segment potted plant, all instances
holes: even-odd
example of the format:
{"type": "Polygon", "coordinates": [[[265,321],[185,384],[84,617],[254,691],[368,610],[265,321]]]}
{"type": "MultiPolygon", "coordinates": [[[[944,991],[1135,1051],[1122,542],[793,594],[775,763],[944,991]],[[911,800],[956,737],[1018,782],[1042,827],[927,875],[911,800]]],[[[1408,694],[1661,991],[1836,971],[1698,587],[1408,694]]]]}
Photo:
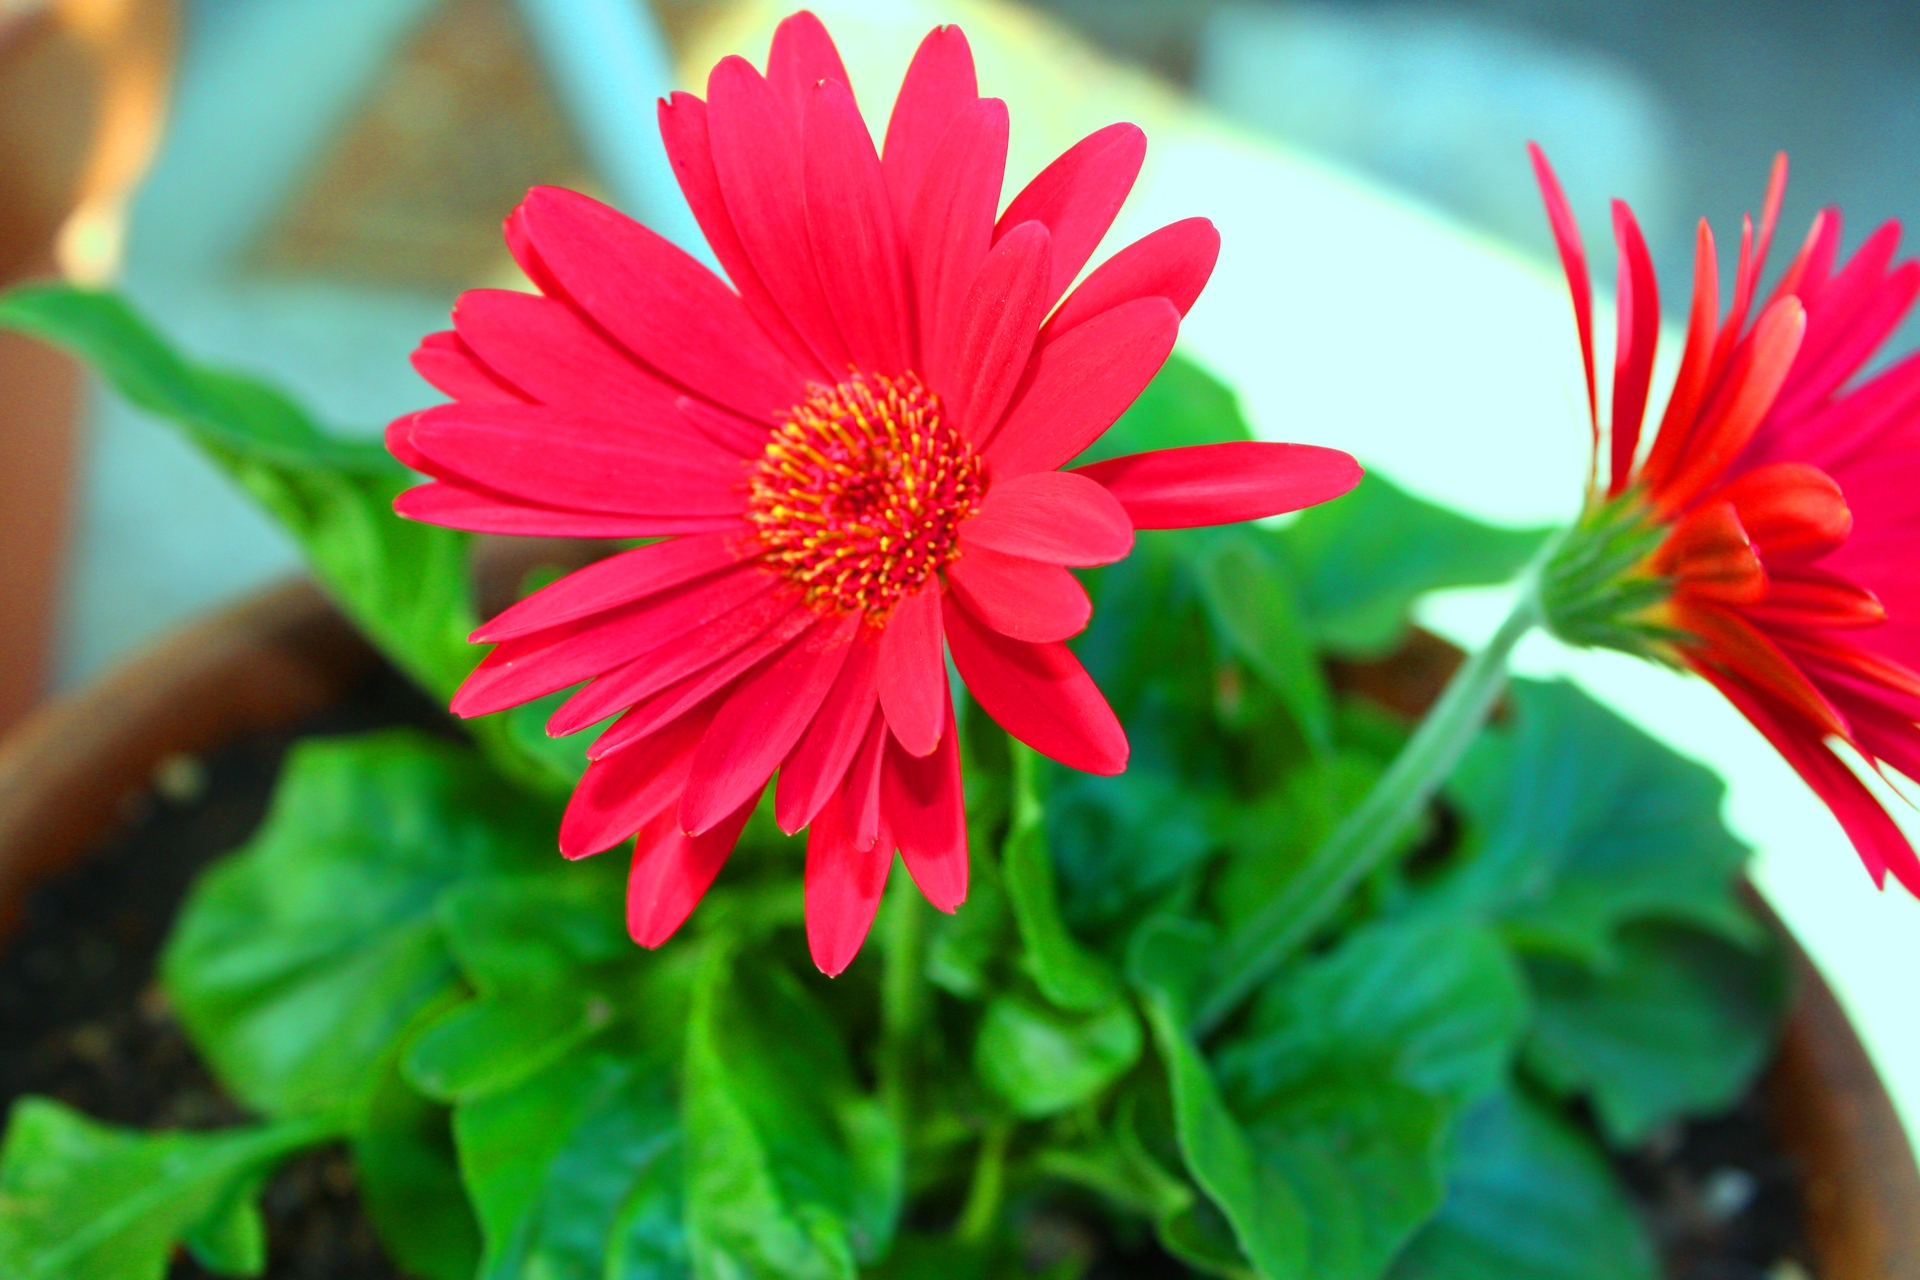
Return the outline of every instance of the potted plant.
{"type": "MultiPolygon", "coordinates": [[[[1505,681],[1501,646],[1534,622],[1661,654],[1696,634],[1648,608],[1717,581],[1642,508],[1623,474],[1571,535],[1490,530],[1408,497],[1331,453],[1252,443],[1229,392],[1165,350],[1212,263],[1205,226],[1177,223],[1098,271],[1040,328],[1125,194],[1133,135],[1099,133],[1014,200],[992,249],[998,172],[977,183],[987,225],[956,215],[935,246],[976,244],[970,292],[909,244],[915,289],[861,277],[871,315],[777,270],[780,226],[724,220],[704,104],[678,97],[662,115],[690,193],[742,293],[718,292],[616,215],[566,193],[538,194],[509,221],[509,238],[544,297],[473,296],[416,362],[456,403],[400,420],[383,450],[328,435],[270,387],[182,360],[112,295],[41,287],[0,302],[0,320],[78,348],[132,400],[178,423],[288,526],[336,603],[397,668],[468,717],[466,739],[404,730],[316,741],[294,751],[260,833],[196,884],[160,963],[166,995],[214,1074],[254,1119],[211,1131],[130,1133],[40,1099],[16,1105],[0,1164],[0,1256],[26,1274],[159,1276],[180,1244],[213,1271],[257,1273],[265,1256],[256,1190],[294,1152],[346,1142],[372,1217],[399,1266],[421,1276],[962,1275],[1169,1268],[1239,1277],[1655,1276],[1659,1257],[1609,1154],[1745,1097],[1773,1051],[1792,988],[1788,951],[1740,891],[1745,850],[1719,824],[1717,782],[1565,685],[1505,681]],[[1530,565],[1541,585],[1496,646],[1462,663],[1416,729],[1394,713],[1392,681],[1420,671],[1408,610],[1424,590],[1505,580],[1530,565]],[[468,534],[444,527],[652,540],[552,583],[484,623],[471,604],[468,534]],[[809,381],[744,447],[740,425],[778,377],[840,340],[860,356],[844,382],[809,381]],[[1285,526],[1196,527],[1305,506],[1350,489],[1285,526]],[[886,368],[914,343],[943,393],[886,368]],[[943,627],[968,696],[944,695],[943,627]],[[621,292],[671,286],[655,311],[621,292]],[[476,673],[466,635],[497,644],[476,673]],[[968,296],[969,325],[937,308],[968,296]]],[[[804,227],[822,272],[892,243],[858,212],[888,206],[887,183],[934,184],[960,209],[975,177],[960,160],[1006,136],[951,28],[930,35],[903,94],[902,150],[838,146],[859,128],[824,32],[802,14],[783,27],[766,79],[736,59],[717,70],[711,110],[806,121],[808,181],[850,202],[804,227]]],[[[774,173],[792,157],[736,131],[733,142],[774,173]]]]}

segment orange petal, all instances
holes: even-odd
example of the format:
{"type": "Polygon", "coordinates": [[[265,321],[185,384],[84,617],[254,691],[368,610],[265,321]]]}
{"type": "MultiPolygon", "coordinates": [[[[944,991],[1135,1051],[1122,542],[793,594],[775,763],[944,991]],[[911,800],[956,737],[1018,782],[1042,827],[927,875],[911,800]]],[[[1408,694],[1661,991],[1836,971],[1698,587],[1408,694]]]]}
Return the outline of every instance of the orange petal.
{"type": "Polygon", "coordinates": [[[1852,516],[1838,484],[1822,470],[1804,463],[1783,462],[1759,467],[1739,477],[1719,492],[1718,498],[1733,505],[1752,542],[1764,559],[1799,554],[1810,558],[1839,547],[1851,531],[1852,516]]]}
{"type": "Polygon", "coordinates": [[[1722,602],[1746,604],[1761,601],[1767,594],[1768,578],[1732,505],[1724,501],[1707,505],[1685,516],[1673,526],[1649,565],[1656,573],[1677,579],[1682,590],[1693,595],[1722,602]]]}
{"type": "Polygon", "coordinates": [[[1652,448],[1642,469],[1642,477],[1650,487],[1659,488],[1681,455],[1706,391],[1718,329],[1719,283],[1715,244],[1710,226],[1703,217],[1697,228],[1693,302],[1682,361],[1652,448]]]}
{"type": "Polygon", "coordinates": [[[1876,625],[1886,620],[1886,609],[1873,593],[1834,574],[1808,567],[1797,567],[1789,575],[1773,574],[1764,600],[1743,610],[1748,618],[1763,626],[1854,628],[1876,625]]]}
{"type": "Polygon", "coordinates": [[[1739,355],[1723,409],[1699,428],[1670,481],[1653,495],[1657,508],[1667,514],[1680,508],[1714,482],[1750,440],[1774,402],[1796,356],[1805,330],[1805,311],[1798,298],[1788,297],[1772,304],[1761,317],[1739,355]]]}
{"type": "Polygon", "coordinates": [[[1851,732],[1844,719],[1780,647],[1750,623],[1721,606],[1682,595],[1671,602],[1674,624],[1696,636],[1699,642],[1698,657],[1724,669],[1777,698],[1823,732],[1851,739],[1851,732]]]}

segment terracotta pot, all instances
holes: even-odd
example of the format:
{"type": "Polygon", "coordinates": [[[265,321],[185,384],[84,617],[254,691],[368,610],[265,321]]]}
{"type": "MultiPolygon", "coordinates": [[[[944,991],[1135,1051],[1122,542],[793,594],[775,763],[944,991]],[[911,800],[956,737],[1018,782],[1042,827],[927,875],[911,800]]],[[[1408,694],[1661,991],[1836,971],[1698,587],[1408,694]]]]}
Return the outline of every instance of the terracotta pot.
{"type": "MultiPolygon", "coordinates": [[[[77,696],[45,706],[0,743],[0,934],[10,928],[31,885],[82,857],[116,828],[124,799],[146,787],[156,767],[174,755],[206,752],[247,733],[288,725],[328,705],[377,662],[376,655],[310,583],[296,579],[219,612],[144,652],[77,696]]],[[[1782,1143],[1802,1171],[1809,1230],[1821,1280],[1920,1280],[1920,1175],[1890,1100],[1832,993],[1796,945],[1801,987],[1776,1059],[1762,1087],[1782,1143]]],[[[1337,665],[1336,681],[1412,713],[1430,702],[1459,656],[1431,636],[1417,636],[1405,651],[1384,663],[1337,665]]]]}
{"type": "MultiPolygon", "coordinates": [[[[172,60],[174,0],[29,0],[0,6],[0,287],[58,271],[78,283],[101,283],[117,265],[123,209],[158,140],[172,60]]],[[[13,333],[0,333],[0,480],[0,599],[0,733],[38,700],[47,677],[62,564],[73,519],[73,484],[83,404],[81,370],[68,355],[13,333]]]]}

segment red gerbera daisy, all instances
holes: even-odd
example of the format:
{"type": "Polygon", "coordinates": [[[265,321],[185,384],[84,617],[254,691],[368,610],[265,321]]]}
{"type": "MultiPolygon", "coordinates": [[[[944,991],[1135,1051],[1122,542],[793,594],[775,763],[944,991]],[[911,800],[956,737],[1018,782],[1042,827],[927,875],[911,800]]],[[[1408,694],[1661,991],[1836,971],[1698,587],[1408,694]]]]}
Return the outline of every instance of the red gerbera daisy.
{"type": "Polygon", "coordinates": [[[1089,621],[1090,600],[1069,570],[1126,556],[1136,529],[1216,524],[1293,510],[1343,493],[1360,475],[1347,454],[1298,445],[1227,444],[1158,451],[1061,471],[1126,409],[1163,363],[1217,256],[1218,235],[1204,218],[1165,226],[1109,259],[1062,302],[1126,197],[1145,153],[1140,130],[1117,124],[1076,144],[998,212],[1009,126],[1003,102],[978,96],[970,50],[957,28],[935,29],[917,51],[877,154],[834,46],[817,18],[802,12],[780,24],[764,77],[737,56],[713,68],[706,101],[681,93],[660,105],[662,134],[683,190],[733,289],[648,229],[575,192],[536,188],[507,220],[508,246],[540,294],[474,290],[414,357],[420,373],[456,401],[397,420],[387,438],[399,459],[434,478],[398,500],[403,516],[485,532],[602,538],[663,537],[559,580],[478,629],[472,639],[496,645],[452,702],[459,715],[484,715],[585,681],[548,723],[568,735],[620,714],[596,742],[559,834],[567,857],[591,855],[637,833],[627,907],[633,937],[651,947],[672,935],[707,889],[774,771],[779,825],[809,831],[805,904],[813,958],[829,974],[846,967],[869,929],[896,847],[928,900],[949,912],[966,896],[967,862],[959,757],[942,641],[978,703],[1014,736],[1067,765],[1104,774],[1124,769],[1129,745],[1111,710],[1063,641],[1089,621]]]}
{"type": "Polygon", "coordinates": [[[1834,747],[1841,743],[1874,764],[1920,780],[1920,509],[1920,355],[1849,386],[1910,308],[1920,287],[1920,262],[1893,263],[1901,228],[1883,225],[1836,271],[1840,216],[1824,210],[1749,327],[1785,183],[1785,156],[1776,159],[1758,230],[1746,219],[1727,313],[1722,317],[1714,238],[1704,219],[1698,229],[1692,305],[1684,355],[1651,447],[1638,447],[1660,325],[1656,280],[1641,233],[1625,203],[1612,204],[1619,253],[1617,346],[1603,488],[1588,275],[1577,227],[1554,174],[1536,146],[1534,164],[1569,282],[1585,365],[1594,443],[1594,477],[1584,518],[1542,589],[1552,626],[1570,640],[1622,648],[1682,664],[1710,680],[1758,728],[1835,813],[1878,884],[1889,872],[1920,894],[1920,861],[1896,824],[1834,747]]]}

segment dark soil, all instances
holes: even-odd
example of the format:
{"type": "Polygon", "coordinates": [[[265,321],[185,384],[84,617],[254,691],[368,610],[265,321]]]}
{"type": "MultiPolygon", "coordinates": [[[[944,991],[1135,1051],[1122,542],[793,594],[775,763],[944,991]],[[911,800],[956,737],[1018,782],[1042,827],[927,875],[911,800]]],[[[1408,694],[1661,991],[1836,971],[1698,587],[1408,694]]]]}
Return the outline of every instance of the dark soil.
{"type": "MultiPolygon", "coordinates": [[[[24,1093],[50,1096],[103,1121],[138,1127],[214,1128],[248,1118],[214,1081],[174,1019],[154,979],[155,962],[177,908],[194,877],[209,863],[243,843],[261,821],[286,750],[298,738],[406,724],[451,732],[445,717],[399,677],[382,670],[334,708],[290,729],[245,739],[205,758],[167,761],[146,793],[129,798],[124,829],[96,853],[31,895],[19,932],[0,956],[0,1108],[24,1093]]],[[[1811,1280],[1795,1172],[1775,1142],[1756,1097],[1722,1117],[1677,1128],[1617,1161],[1662,1251],[1669,1280],[1811,1280]]],[[[271,1180],[262,1198],[269,1229],[268,1280],[398,1280],[358,1202],[350,1159],[337,1146],[294,1159],[271,1180]]],[[[1149,1258],[1130,1257],[1125,1274],[1180,1275],[1180,1267],[1147,1244],[1149,1258]]],[[[198,1280],[209,1275],[183,1254],[169,1280],[198,1280]]],[[[1106,1254],[1112,1243],[1090,1239],[1064,1245],[1066,1254],[1106,1254]]]]}
{"type": "MultiPolygon", "coordinates": [[[[0,957],[0,1108],[26,1093],[52,1097],[97,1119],[135,1127],[217,1128],[249,1117],[222,1091],[185,1037],[154,980],[155,963],[178,906],[195,876],[210,862],[244,843],[261,821],[287,748],[300,737],[359,732],[392,725],[445,726],[443,715],[401,678],[384,670],[361,684],[337,706],[288,730],[248,737],[204,758],[173,758],[156,770],[153,787],[126,800],[126,824],[115,837],[72,870],[42,885],[29,899],[20,928],[0,957]]],[[[332,1147],[296,1158],[269,1182],[262,1201],[269,1229],[269,1280],[398,1280],[358,1202],[350,1159],[332,1147]]],[[[172,1267],[171,1280],[200,1280],[209,1274],[183,1254],[172,1267]]]]}
{"type": "Polygon", "coordinates": [[[1664,1258],[1666,1274],[1674,1280],[1801,1280],[1815,1275],[1807,1240],[1797,1170],[1777,1145],[1759,1097],[1751,1095],[1726,1115],[1697,1121],[1659,1135],[1639,1150],[1616,1159],[1616,1165],[1633,1191],[1664,1258]]]}

